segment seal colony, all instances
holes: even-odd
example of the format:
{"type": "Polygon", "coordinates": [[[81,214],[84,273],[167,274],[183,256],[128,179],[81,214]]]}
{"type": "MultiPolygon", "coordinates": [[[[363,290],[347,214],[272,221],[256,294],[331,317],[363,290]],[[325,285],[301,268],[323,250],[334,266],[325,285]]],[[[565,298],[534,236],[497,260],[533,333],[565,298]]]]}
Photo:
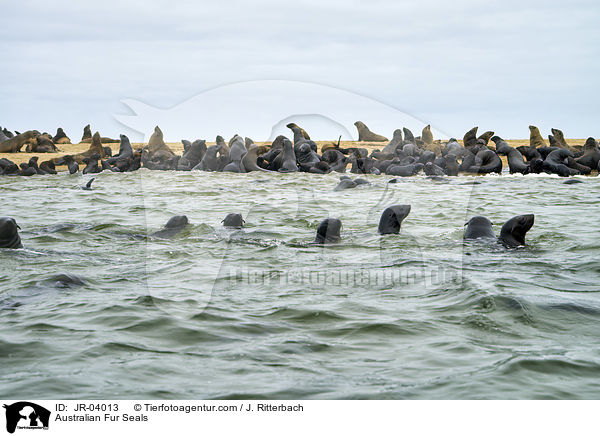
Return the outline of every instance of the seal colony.
{"type": "MultiPolygon", "coordinates": [[[[81,171],[85,174],[107,171],[118,172],[135,171],[142,167],[152,170],[246,172],[256,171],[285,173],[304,172],[323,174],[333,172],[346,173],[347,169],[356,174],[383,174],[405,177],[421,174],[434,177],[455,176],[459,174],[501,174],[505,168],[501,157],[506,157],[509,173],[531,174],[548,173],[564,177],[589,174],[598,171],[600,162],[600,149],[597,141],[590,136],[582,147],[570,145],[565,141],[563,132],[553,128],[549,138],[551,146],[547,146],[537,126],[529,126],[530,134],[529,146],[512,147],[501,137],[489,130],[477,137],[477,125],[465,133],[461,144],[455,137],[445,141],[435,140],[429,124],[424,128],[420,136],[416,136],[406,127],[394,131],[391,140],[373,132],[360,120],[356,124],[360,141],[352,147],[341,147],[340,142],[328,144],[319,151],[316,143],[303,128],[294,123],[287,124],[293,139],[280,135],[269,145],[256,145],[252,139],[236,135],[227,142],[222,136],[217,136],[215,145],[207,146],[205,140],[182,140],[184,155],[177,155],[164,141],[163,133],[157,125],[147,144],[134,150],[127,135],[120,135],[118,155],[112,156],[112,149],[104,144],[114,141],[103,137],[97,132],[92,135],[90,125],[85,126],[82,142],[91,144],[86,151],[45,160],[39,164],[37,156],[18,165],[7,158],[0,159],[0,174],[28,176],[39,174],[57,174],[56,167],[66,166],[71,174],[81,171]],[[363,141],[378,142],[382,146],[370,152],[359,144],[363,141]]],[[[21,133],[0,129],[0,153],[18,153],[24,148],[29,152],[49,153],[59,151],[57,145],[70,141],[60,127],[55,136],[33,130],[21,133]]]]}

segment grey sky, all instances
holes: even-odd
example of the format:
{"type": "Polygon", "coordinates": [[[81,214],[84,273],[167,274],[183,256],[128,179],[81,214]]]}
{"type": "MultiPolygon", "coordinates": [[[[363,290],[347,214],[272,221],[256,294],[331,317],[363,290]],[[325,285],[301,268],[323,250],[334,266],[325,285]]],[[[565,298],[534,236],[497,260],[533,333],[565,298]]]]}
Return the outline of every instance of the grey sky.
{"type": "Polygon", "coordinates": [[[171,107],[209,88],[241,81],[271,79],[298,80],[337,87],[379,100],[427,122],[455,137],[477,124],[481,130],[494,130],[503,137],[528,137],[528,124],[537,124],[546,135],[551,127],[562,127],[567,137],[600,136],[598,125],[600,7],[596,1],[427,1],[306,1],[200,2],[104,0],[93,4],[57,0],[11,2],[2,7],[3,24],[0,28],[0,47],[3,59],[0,75],[0,125],[19,130],[35,128],[54,132],[61,125],[72,138],[79,139],[83,125],[90,123],[105,136],[116,136],[122,132],[137,136],[114,119],[113,114],[130,112],[119,100],[130,97],[158,107],[171,107]]]}

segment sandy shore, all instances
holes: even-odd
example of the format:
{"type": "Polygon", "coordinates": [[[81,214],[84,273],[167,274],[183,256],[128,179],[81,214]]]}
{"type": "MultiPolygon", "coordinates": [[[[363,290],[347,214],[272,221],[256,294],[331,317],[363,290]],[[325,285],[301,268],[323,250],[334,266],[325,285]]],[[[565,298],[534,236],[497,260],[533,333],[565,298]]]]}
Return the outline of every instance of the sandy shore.
{"type": "MultiPolygon", "coordinates": [[[[22,152],[16,153],[0,153],[0,158],[6,158],[18,164],[24,162],[28,162],[31,157],[35,156],[39,156],[39,164],[41,162],[68,154],[74,154],[86,151],[90,145],[89,143],[81,143],[77,144],[62,144],[58,145],[60,152],[54,153],[26,153],[22,152]]],[[[352,147],[360,147],[365,148],[370,152],[377,149],[381,149],[388,143],[376,143],[352,141],[342,141],[340,146],[343,148],[352,147]]],[[[529,145],[529,139],[511,139],[506,141],[513,147],[524,145],[529,145]]],[[[166,143],[176,154],[183,154],[183,145],[180,141],[176,143],[166,143]]],[[[567,143],[571,145],[583,145],[586,139],[566,139],[567,143]]],[[[114,154],[118,153],[119,147],[119,143],[104,144],[104,146],[110,146],[114,154]]],[[[332,141],[316,141],[320,151],[322,146],[328,144],[332,144],[332,141]]],[[[146,145],[143,143],[132,143],[133,148],[136,149],[146,145]]],[[[265,144],[270,145],[270,142],[256,142],[256,144],[261,145],[265,144]]],[[[214,142],[207,142],[207,145],[214,145],[214,142]]]]}

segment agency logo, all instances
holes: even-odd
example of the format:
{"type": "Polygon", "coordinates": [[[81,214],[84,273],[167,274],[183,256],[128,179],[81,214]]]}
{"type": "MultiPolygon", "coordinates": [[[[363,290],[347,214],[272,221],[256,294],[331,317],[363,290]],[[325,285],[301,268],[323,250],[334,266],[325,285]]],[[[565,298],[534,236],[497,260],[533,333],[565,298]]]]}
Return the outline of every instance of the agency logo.
{"type": "Polygon", "coordinates": [[[41,429],[48,430],[50,417],[51,412],[45,408],[34,403],[24,401],[2,406],[6,409],[6,429],[10,434],[14,433],[16,429],[24,429],[28,430],[37,429],[41,429]]]}

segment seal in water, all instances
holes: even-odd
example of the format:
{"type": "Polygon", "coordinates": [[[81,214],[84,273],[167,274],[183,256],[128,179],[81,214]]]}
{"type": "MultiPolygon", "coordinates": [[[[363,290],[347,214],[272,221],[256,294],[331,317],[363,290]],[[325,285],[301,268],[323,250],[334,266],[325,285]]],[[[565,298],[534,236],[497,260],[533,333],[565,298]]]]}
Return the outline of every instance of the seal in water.
{"type": "Polygon", "coordinates": [[[167,222],[162,230],[153,233],[149,236],[159,238],[168,239],[173,237],[179,233],[188,225],[189,221],[186,215],[179,215],[171,217],[167,222]]]}
{"type": "Polygon", "coordinates": [[[217,156],[217,154],[222,147],[218,145],[212,145],[207,148],[206,152],[203,157],[199,164],[192,168],[193,171],[218,171],[219,167],[219,162],[217,156]]]}
{"type": "Polygon", "coordinates": [[[91,178],[87,183],[86,185],[81,187],[81,189],[86,190],[93,190],[92,186],[91,186],[95,179],[96,178],[91,178]]]}
{"type": "Polygon", "coordinates": [[[222,223],[224,227],[241,229],[245,223],[243,219],[241,214],[237,213],[229,213],[222,221],[222,223]]]}
{"type": "Polygon", "coordinates": [[[388,142],[387,138],[383,136],[370,131],[368,127],[364,123],[360,121],[356,121],[354,124],[358,130],[359,136],[359,141],[380,142],[388,142]]]}
{"type": "Polygon", "coordinates": [[[0,248],[8,248],[15,249],[22,248],[22,244],[18,231],[20,228],[16,222],[14,218],[6,217],[0,217],[0,248]]]}
{"type": "Polygon", "coordinates": [[[475,216],[470,219],[465,225],[467,226],[463,239],[496,239],[496,236],[492,228],[492,222],[488,218],[481,216],[475,216]]]}
{"type": "Polygon", "coordinates": [[[333,243],[337,242],[341,239],[340,232],[342,225],[341,220],[334,218],[329,218],[322,220],[318,227],[314,243],[320,244],[333,243]]]}
{"type": "Polygon", "coordinates": [[[519,215],[512,218],[505,223],[502,227],[500,235],[498,239],[506,248],[514,248],[525,245],[525,235],[530,230],[534,223],[534,214],[528,214],[526,215],[519,215]]]}
{"type": "Polygon", "coordinates": [[[403,221],[409,214],[411,210],[411,205],[394,205],[385,209],[382,214],[379,222],[378,231],[381,234],[398,234],[403,221]]]}

